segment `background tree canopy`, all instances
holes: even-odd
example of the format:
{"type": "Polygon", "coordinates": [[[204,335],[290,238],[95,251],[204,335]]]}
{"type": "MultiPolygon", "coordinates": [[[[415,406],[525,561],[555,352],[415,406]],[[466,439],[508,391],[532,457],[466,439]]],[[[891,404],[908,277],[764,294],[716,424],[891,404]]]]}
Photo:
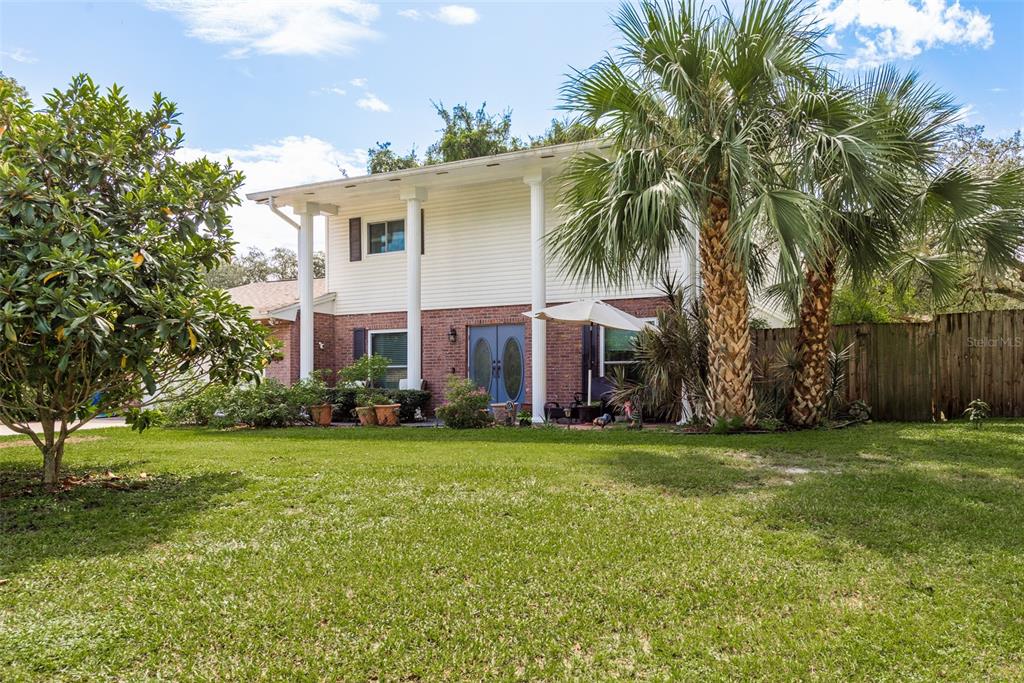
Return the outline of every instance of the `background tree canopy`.
{"type": "MultiPolygon", "coordinates": [[[[250,247],[245,254],[236,255],[228,262],[218,266],[207,273],[206,280],[210,286],[227,289],[255,282],[261,282],[298,279],[298,266],[297,253],[293,250],[281,247],[273,248],[269,255],[255,247],[250,247]]],[[[313,276],[318,279],[325,277],[325,254],[321,250],[313,253],[313,276]]]]}
{"type": "Polygon", "coordinates": [[[57,482],[66,437],[95,415],[141,404],[148,397],[194,386],[198,378],[229,382],[257,379],[270,351],[263,328],[221,290],[208,286],[204,275],[230,259],[233,247],[227,209],[239,202],[236,193],[244,178],[230,167],[202,158],[185,164],[174,157],[183,142],[176,105],[156,93],[148,111],[133,110],[121,88],[113,86],[103,95],[89,77],[81,74],[64,90],[50,93],[38,111],[8,80],[0,80],[0,423],[31,438],[44,456],[44,482],[57,482]],[[42,436],[28,427],[29,419],[42,422],[42,436]]]}
{"type": "Polygon", "coordinates": [[[379,142],[368,150],[367,172],[371,174],[384,173],[418,167],[420,163],[417,159],[415,149],[411,150],[405,155],[400,155],[391,149],[391,142],[379,142]]]}
{"type": "Polygon", "coordinates": [[[413,149],[403,156],[392,149],[390,142],[378,142],[368,150],[367,172],[371,174],[391,172],[420,166],[487,156],[521,149],[584,141],[597,137],[596,126],[568,118],[552,119],[550,127],[540,136],[530,136],[528,145],[511,134],[511,111],[507,110],[497,115],[487,114],[485,102],[474,112],[465,104],[455,105],[450,112],[442,103],[432,103],[443,123],[439,139],[429,146],[421,163],[413,149]]]}
{"type": "MultiPolygon", "coordinates": [[[[1014,258],[996,268],[984,268],[984,249],[965,249],[956,262],[957,285],[954,295],[937,301],[926,278],[916,278],[897,288],[890,278],[875,278],[858,286],[846,281],[837,291],[833,319],[837,324],[918,320],[935,313],[958,311],[993,310],[1024,307],[1024,252],[1018,249],[1014,258]]],[[[1024,175],[1024,146],[1020,130],[1005,138],[986,138],[984,127],[956,125],[942,150],[941,171],[962,165],[983,177],[1009,177],[1024,175]]],[[[1017,224],[1018,239],[1024,228],[1017,224]]]]}

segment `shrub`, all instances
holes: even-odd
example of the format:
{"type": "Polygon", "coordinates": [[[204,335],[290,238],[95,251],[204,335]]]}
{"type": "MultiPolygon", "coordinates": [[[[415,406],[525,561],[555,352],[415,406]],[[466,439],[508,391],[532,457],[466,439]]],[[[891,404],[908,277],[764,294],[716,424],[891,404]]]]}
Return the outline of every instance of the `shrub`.
{"type": "Polygon", "coordinates": [[[130,425],[132,430],[140,433],[151,427],[159,426],[165,423],[165,417],[162,411],[158,409],[143,409],[131,407],[125,411],[126,424],[130,425]]]}
{"type": "Polygon", "coordinates": [[[258,427],[277,427],[306,422],[305,411],[311,398],[316,398],[319,379],[298,383],[292,387],[287,387],[273,379],[259,383],[234,387],[212,384],[193,396],[173,401],[166,407],[165,422],[172,425],[212,426],[220,428],[242,424],[258,427]]]}
{"type": "Polygon", "coordinates": [[[328,403],[330,399],[328,388],[324,378],[328,371],[318,370],[313,372],[306,378],[298,381],[290,387],[288,400],[301,406],[306,407],[328,403]]]}
{"type": "Polygon", "coordinates": [[[425,416],[427,411],[427,406],[431,398],[431,393],[427,391],[410,389],[404,390],[393,390],[386,392],[392,401],[400,404],[400,418],[402,422],[414,422],[417,418],[417,410],[420,411],[421,416],[425,416]]]}
{"type": "Polygon", "coordinates": [[[964,413],[970,423],[976,428],[980,428],[985,420],[989,417],[991,410],[991,406],[980,398],[976,398],[969,403],[964,413]]]}
{"type": "Polygon", "coordinates": [[[333,405],[332,418],[335,421],[348,421],[353,419],[357,398],[358,388],[350,386],[341,386],[328,389],[328,400],[333,405]]]}
{"type": "Polygon", "coordinates": [[[274,380],[266,380],[261,383],[230,388],[219,384],[210,384],[197,394],[184,398],[170,400],[164,406],[166,424],[174,425],[226,427],[241,424],[257,427],[277,427],[308,422],[307,408],[315,405],[332,404],[334,420],[352,420],[359,396],[366,405],[396,403],[400,404],[400,419],[405,422],[415,422],[417,409],[424,413],[431,396],[427,391],[370,389],[351,386],[328,387],[324,381],[324,373],[319,371],[289,387],[274,380]]]}
{"type": "Polygon", "coordinates": [[[281,427],[305,421],[303,415],[305,406],[301,401],[308,395],[303,391],[294,391],[277,381],[270,379],[260,383],[235,388],[230,395],[228,404],[223,407],[224,422],[235,425],[244,424],[257,428],[272,427],[281,427]]]}
{"type": "Polygon", "coordinates": [[[357,388],[356,397],[356,407],[371,407],[377,405],[383,405],[390,402],[384,392],[368,387],[357,388]]]}
{"type": "Polygon", "coordinates": [[[217,413],[223,409],[228,403],[228,399],[231,389],[221,384],[209,384],[198,393],[185,398],[177,399],[172,399],[165,409],[165,420],[167,424],[182,426],[206,426],[215,420],[217,413]]]}
{"type": "Polygon", "coordinates": [[[711,433],[716,434],[729,434],[744,431],[745,427],[743,419],[739,417],[734,417],[729,419],[719,418],[710,429],[711,433]]]}
{"type": "Polygon", "coordinates": [[[472,380],[460,378],[453,375],[448,378],[446,386],[446,396],[447,402],[436,411],[439,418],[444,421],[445,426],[456,429],[481,428],[491,424],[493,418],[487,410],[490,402],[490,395],[486,392],[478,389],[472,380]]]}
{"type": "Polygon", "coordinates": [[[339,371],[338,375],[341,380],[347,383],[363,382],[370,386],[375,386],[386,375],[389,363],[386,357],[379,355],[364,355],[348,366],[339,371]]]}
{"type": "Polygon", "coordinates": [[[689,298],[678,281],[670,275],[659,286],[670,305],[658,312],[656,325],[645,327],[634,337],[637,376],[631,377],[622,372],[613,372],[610,378],[612,383],[610,402],[620,410],[627,400],[640,407],[645,416],[672,422],[678,420],[681,415],[683,395],[687,397],[696,414],[703,415],[708,372],[707,357],[707,316],[700,297],[689,298]]]}
{"type": "MultiPolygon", "coordinates": [[[[400,403],[400,420],[407,423],[416,421],[417,408],[424,415],[431,396],[430,392],[417,390],[378,390],[376,394],[382,398],[382,402],[400,403]]],[[[328,399],[334,406],[333,416],[336,421],[352,420],[360,391],[358,387],[342,386],[328,390],[328,399]]]]}

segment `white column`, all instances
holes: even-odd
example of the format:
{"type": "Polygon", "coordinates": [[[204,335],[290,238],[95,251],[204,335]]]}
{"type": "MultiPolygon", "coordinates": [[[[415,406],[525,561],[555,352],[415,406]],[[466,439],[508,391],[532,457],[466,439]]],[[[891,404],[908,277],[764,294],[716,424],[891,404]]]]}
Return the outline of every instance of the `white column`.
{"type": "Polygon", "coordinates": [[[407,213],[405,227],[405,243],[407,266],[407,386],[412,389],[419,389],[422,381],[422,322],[421,299],[421,250],[422,246],[421,219],[422,202],[426,200],[427,193],[424,188],[415,187],[402,190],[401,197],[407,203],[407,213]]]}
{"type": "Polygon", "coordinates": [[[300,228],[298,234],[298,276],[300,325],[299,336],[300,358],[300,379],[308,378],[313,369],[314,347],[313,270],[312,266],[314,218],[317,212],[314,204],[303,207],[300,218],[300,228]]]}
{"type": "MultiPolygon", "coordinates": [[[[700,234],[698,222],[692,220],[692,227],[691,234],[692,242],[689,247],[683,246],[682,258],[685,265],[685,287],[684,298],[693,301],[698,297],[699,287],[699,246],[700,234]]],[[[693,416],[695,407],[681,387],[681,413],[677,425],[681,426],[687,424],[693,416]]]]}
{"type": "MultiPolygon", "coordinates": [[[[546,307],[545,202],[543,176],[540,171],[535,174],[525,176],[524,181],[530,186],[531,292],[531,308],[536,311],[546,307]]],[[[547,351],[546,334],[546,321],[534,318],[531,323],[531,383],[533,423],[540,423],[544,421],[544,405],[547,400],[546,375],[547,371],[546,356],[547,351]]]]}

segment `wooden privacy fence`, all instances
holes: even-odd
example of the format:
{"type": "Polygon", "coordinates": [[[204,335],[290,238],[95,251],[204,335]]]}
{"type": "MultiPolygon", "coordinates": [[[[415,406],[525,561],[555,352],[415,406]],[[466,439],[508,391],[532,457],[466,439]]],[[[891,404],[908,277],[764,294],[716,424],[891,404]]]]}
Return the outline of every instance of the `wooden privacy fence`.
{"type": "MultiPolygon", "coordinates": [[[[1024,417],[1024,310],[943,314],[926,323],[862,324],[836,326],[834,336],[842,345],[853,344],[847,367],[845,398],[849,401],[860,399],[868,403],[877,420],[930,420],[941,411],[948,418],[959,417],[972,399],[980,398],[989,403],[994,416],[1024,417]]],[[[759,380],[764,380],[767,369],[777,364],[779,347],[795,343],[795,328],[753,330],[754,351],[759,380]]]]}

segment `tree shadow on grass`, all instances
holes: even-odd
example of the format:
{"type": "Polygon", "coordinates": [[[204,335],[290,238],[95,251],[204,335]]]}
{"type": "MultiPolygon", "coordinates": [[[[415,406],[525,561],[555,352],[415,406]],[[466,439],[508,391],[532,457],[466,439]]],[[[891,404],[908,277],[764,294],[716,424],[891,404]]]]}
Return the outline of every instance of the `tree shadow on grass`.
{"type": "MultiPolygon", "coordinates": [[[[6,482],[4,496],[0,501],[0,579],[28,572],[36,565],[55,559],[88,558],[136,552],[168,538],[176,529],[186,525],[190,519],[215,506],[219,497],[243,487],[245,482],[240,476],[223,473],[208,473],[186,476],[164,474],[128,481],[123,488],[114,488],[100,481],[91,482],[60,492],[51,492],[38,485],[38,468],[27,463],[3,463],[0,480],[6,482]],[[21,485],[27,481],[34,483],[30,490],[21,485]]],[[[118,463],[110,469],[126,470],[132,463],[118,463]]]]}
{"type": "Polygon", "coordinates": [[[602,463],[613,479],[683,497],[763,492],[763,503],[742,510],[752,524],[774,530],[786,529],[810,531],[826,542],[866,548],[890,557],[938,555],[958,548],[967,556],[978,553],[1024,553],[1024,454],[1006,446],[1012,432],[997,435],[993,429],[985,439],[976,433],[913,425],[893,432],[867,431],[845,435],[809,432],[797,435],[797,441],[782,442],[763,439],[725,441],[714,439],[685,442],[693,447],[677,451],[622,449],[602,463]]]}
{"type": "Polygon", "coordinates": [[[993,425],[994,429],[977,430],[947,425],[911,424],[881,426],[836,442],[818,452],[796,453],[766,449],[754,452],[762,465],[775,468],[802,463],[810,472],[792,479],[792,485],[775,489],[768,504],[751,512],[755,520],[770,527],[808,529],[826,541],[845,541],[889,556],[928,555],[959,548],[967,553],[1024,552],[1024,507],[1019,502],[1024,496],[1024,453],[1013,442],[1020,443],[1022,423],[993,425]]]}
{"type": "Polygon", "coordinates": [[[957,547],[969,553],[998,551],[1016,553],[1024,552],[1024,508],[1019,502],[1024,489],[1019,482],[975,473],[963,474],[892,467],[810,476],[778,491],[769,503],[751,514],[758,522],[774,528],[806,528],[827,541],[842,540],[891,556],[938,553],[957,547]]]}
{"type": "Polygon", "coordinates": [[[615,479],[636,487],[651,487],[663,493],[687,497],[739,493],[750,490],[755,486],[761,477],[760,473],[749,468],[728,463],[725,459],[712,456],[703,452],[687,450],[676,456],[657,451],[637,449],[623,449],[614,452],[600,463],[603,469],[615,479]]]}

